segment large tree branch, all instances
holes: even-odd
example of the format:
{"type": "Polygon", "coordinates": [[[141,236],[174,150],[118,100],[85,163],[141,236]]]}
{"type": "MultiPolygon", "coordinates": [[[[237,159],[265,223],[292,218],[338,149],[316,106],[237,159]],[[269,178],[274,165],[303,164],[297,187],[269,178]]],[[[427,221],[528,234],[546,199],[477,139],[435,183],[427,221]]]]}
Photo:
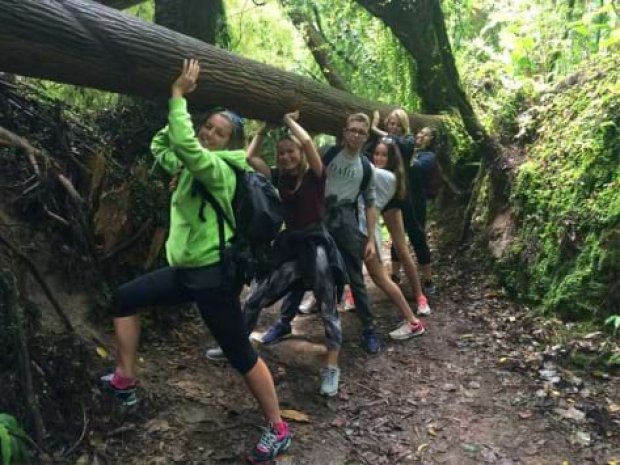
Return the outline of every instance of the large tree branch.
{"type": "MultiPolygon", "coordinates": [[[[188,97],[194,108],[206,108],[219,105],[229,107],[248,117],[275,122],[285,113],[294,109],[301,109],[301,123],[311,131],[339,134],[348,113],[362,111],[370,114],[375,108],[385,114],[395,107],[366,100],[262,63],[239,57],[199,41],[95,3],[83,0],[21,0],[0,0],[0,70],[14,73],[151,98],[168,98],[170,85],[179,72],[182,58],[190,57],[198,58],[203,66],[197,90],[188,97]]],[[[411,115],[413,126],[436,125],[440,122],[439,116],[411,115]]]]}

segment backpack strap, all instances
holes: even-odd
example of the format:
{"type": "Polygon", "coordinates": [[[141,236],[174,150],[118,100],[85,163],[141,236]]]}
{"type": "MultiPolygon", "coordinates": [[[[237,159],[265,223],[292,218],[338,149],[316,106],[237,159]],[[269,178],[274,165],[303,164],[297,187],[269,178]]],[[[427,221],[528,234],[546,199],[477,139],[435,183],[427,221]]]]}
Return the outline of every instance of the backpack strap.
{"type": "MultiPolygon", "coordinates": [[[[363,175],[359,190],[358,197],[366,190],[370,182],[372,173],[372,167],[370,161],[363,153],[359,155],[361,160],[363,171],[363,175]]],[[[325,154],[322,159],[324,167],[326,168],[342,150],[344,148],[341,146],[335,145],[330,147],[326,150],[325,154]]]]}
{"type": "Polygon", "coordinates": [[[342,146],[334,145],[333,145],[326,150],[322,160],[324,166],[327,167],[340,152],[342,150],[342,146]]]}
{"type": "MultiPolygon", "coordinates": [[[[204,216],[204,209],[206,202],[210,203],[216,214],[218,225],[219,245],[220,257],[222,257],[225,249],[225,240],[224,223],[227,223],[231,230],[235,231],[235,226],[230,218],[225,213],[221,205],[205,185],[198,180],[194,179],[192,187],[192,193],[201,195],[202,201],[199,212],[199,219],[203,222],[207,220],[204,216]]],[[[233,171],[236,177],[236,190],[240,181],[238,170],[232,164],[225,160],[223,160],[233,171]]]]}
{"type": "Polygon", "coordinates": [[[363,174],[362,181],[360,185],[360,196],[367,189],[370,183],[372,172],[372,167],[370,162],[366,156],[361,155],[361,159],[363,170],[363,174]]]}

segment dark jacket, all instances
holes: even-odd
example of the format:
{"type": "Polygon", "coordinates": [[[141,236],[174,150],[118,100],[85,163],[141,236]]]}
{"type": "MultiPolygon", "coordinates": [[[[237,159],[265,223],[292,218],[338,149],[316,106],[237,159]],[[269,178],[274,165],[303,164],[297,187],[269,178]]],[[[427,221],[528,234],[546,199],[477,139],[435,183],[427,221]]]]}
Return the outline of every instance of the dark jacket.
{"type": "Polygon", "coordinates": [[[296,261],[306,289],[315,289],[315,279],[319,278],[316,272],[316,247],[322,245],[326,250],[338,296],[342,295],[344,286],[348,281],[345,264],[332,237],[321,222],[298,232],[285,230],[278,235],[273,245],[273,269],[277,269],[284,263],[290,261],[296,261]]]}

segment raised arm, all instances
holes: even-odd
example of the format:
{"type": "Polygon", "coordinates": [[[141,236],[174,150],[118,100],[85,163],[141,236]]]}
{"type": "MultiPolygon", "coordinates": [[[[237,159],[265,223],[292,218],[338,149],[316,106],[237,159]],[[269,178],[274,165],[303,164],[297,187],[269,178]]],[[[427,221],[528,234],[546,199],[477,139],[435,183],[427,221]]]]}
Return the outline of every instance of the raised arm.
{"type": "Polygon", "coordinates": [[[271,177],[271,171],[269,167],[261,156],[260,154],[264,139],[268,129],[267,123],[264,123],[252,140],[247,150],[246,160],[253,169],[258,172],[269,178],[271,177]]]}
{"type": "Polygon", "coordinates": [[[296,122],[299,116],[299,111],[296,112],[288,113],[283,117],[283,121],[290,129],[293,134],[301,143],[309,166],[317,177],[321,177],[323,170],[323,163],[316,147],[312,139],[305,129],[296,122]]]}
{"type": "MultiPolygon", "coordinates": [[[[227,181],[232,174],[232,170],[224,160],[216,152],[203,148],[196,135],[187,106],[187,102],[184,96],[194,90],[200,73],[200,66],[197,60],[184,60],[183,70],[172,85],[168,116],[169,128],[169,140],[175,154],[185,168],[197,179],[211,190],[227,186],[227,181]]],[[[221,150],[230,154],[234,151],[221,150]]],[[[239,151],[242,157],[243,151],[239,151]]]]}
{"type": "Polygon", "coordinates": [[[370,129],[373,134],[383,137],[387,136],[388,134],[387,132],[382,130],[378,128],[378,124],[380,119],[380,115],[378,110],[373,111],[373,117],[371,123],[371,127],[370,129]]]}

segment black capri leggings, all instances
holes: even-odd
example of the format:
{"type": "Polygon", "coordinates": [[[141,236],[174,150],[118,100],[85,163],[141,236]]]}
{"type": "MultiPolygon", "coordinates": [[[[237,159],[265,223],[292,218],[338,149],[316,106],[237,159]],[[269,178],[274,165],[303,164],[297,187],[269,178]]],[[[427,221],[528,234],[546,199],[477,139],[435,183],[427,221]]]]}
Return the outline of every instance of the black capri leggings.
{"type": "MultiPolygon", "coordinates": [[[[431,263],[431,254],[427,242],[425,229],[426,219],[426,199],[420,199],[413,205],[409,202],[405,202],[402,207],[404,225],[411,244],[414,249],[419,265],[426,265],[431,263]]],[[[394,263],[400,261],[393,246],[391,247],[391,258],[394,263]]]]}
{"type": "MultiPolygon", "coordinates": [[[[204,321],[233,367],[244,375],[252,369],[257,361],[257,355],[250,343],[244,327],[239,298],[241,285],[223,283],[206,287],[200,284],[200,279],[206,275],[201,273],[206,268],[187,268],[167,267],[144,275],[117,288],[113,295],[113,317],[124,317],[134,315],[139,307],[152,306],[173,305],[192,301],[196,302],[204,321]]],[[[215,273],[207,273],[211,276],[222,276],[217,268],[215,273]]]]}

